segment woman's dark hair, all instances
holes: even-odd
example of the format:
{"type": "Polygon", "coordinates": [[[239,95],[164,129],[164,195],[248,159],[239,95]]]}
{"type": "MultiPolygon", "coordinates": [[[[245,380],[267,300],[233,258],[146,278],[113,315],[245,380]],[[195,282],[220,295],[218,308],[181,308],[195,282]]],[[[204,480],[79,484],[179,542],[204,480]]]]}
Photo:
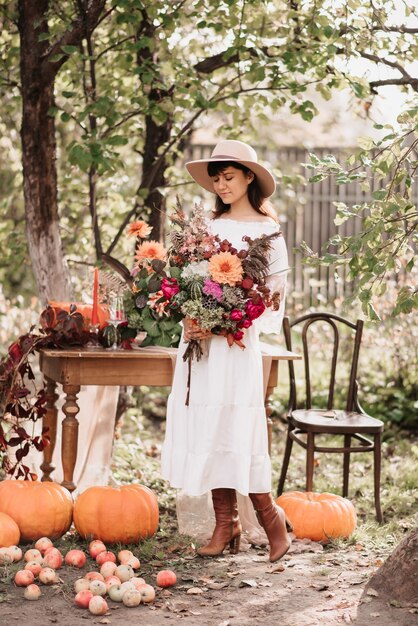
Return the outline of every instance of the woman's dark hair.
{"type": "MultiPolygon", "coordinates": [[[[267,215],[273,217],[268,208],[263,207],[265,200],[260,188],[256,175],[254,173],[254,177],[248,187],[248,198],[251,205],[258,214],[267,215]]],[[[252,170],[239,162],[231,161],[216,161],[214,162],[209,162],[207,169],[209,176],[213,177],[218,175],[226,169],[230,167],[243,171],[246,176],[252,170]]],[[[214,213],[214,218],[219,217],[230,209],[230,205],[224,203],[220,197],[216,195],[216,199],[214,213]]]]}

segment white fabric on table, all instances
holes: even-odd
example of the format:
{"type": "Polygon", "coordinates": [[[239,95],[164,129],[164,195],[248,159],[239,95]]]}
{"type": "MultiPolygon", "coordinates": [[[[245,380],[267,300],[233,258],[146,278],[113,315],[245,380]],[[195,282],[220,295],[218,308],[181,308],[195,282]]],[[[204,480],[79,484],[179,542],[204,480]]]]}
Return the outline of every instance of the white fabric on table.
{"type": "MultiPolygon", "coordinates": [[[[268,280],[269,287],[280,287],[282,296],[280,309],[276,312],[267,311],[248,329],[244,331],[244,351],[236,345],[229,347],[224,337],[212,337],[208,342],[208,355],[192,365],[189,407],[185,405],[188,369],[181,358],[187,345],[181,341],[171,393],[168,400],[166,434],[162,452],[162,475],[176,488],[182,489],[177,504],[180,529],[189,512],[200,510],[202,518],[211,520],[210,513],[204,508],[209,500],[207,494],[214,488],[232,488],[245,497],[250,493],[271,492],[271,465],[268,450],[267,428],[264,402],[263,371],[258,332],[280,332],[284,311],[286,272],[288,265],[286,246],[283,237],[274,240],[270,260],[271,275],[268,280]],[[190,496],[199,498],[195,502],[190,496]]],[[[248,246],[241,238],[246,235],[253,238],[277,231],[278,225],[272,222],[242,222],[226,219],[210,221],[212,232],[229,241],[239,250],[248,246]]],[[[260,531],[251,508],[246,501],[240,508],[247,510],[255,535],[260,531]]],[[[206,525],[195,533],[187,533],[198,536],[205,532],[206,525]]]]}

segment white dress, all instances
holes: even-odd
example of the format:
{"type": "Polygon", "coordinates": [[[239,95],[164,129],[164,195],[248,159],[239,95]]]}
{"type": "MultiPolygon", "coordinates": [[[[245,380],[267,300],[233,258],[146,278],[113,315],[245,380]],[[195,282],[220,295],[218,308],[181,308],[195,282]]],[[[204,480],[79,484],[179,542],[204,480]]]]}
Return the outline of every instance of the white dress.
{"type": "MultiPolygon", "coordinates": [[[[188,366],[181,358],[187,345],[181,340],[171,393],[168,399],[165,440],[162,451],[162,475],[176,488],[191,496],[199,496],[215,488],[231,488],[244,495],[251,493],[265,493],[271,491],[271,465],[268,450],[267,429],[264,402],[262,361],[259,339],[259,332],[280,332],[284,309],[284,295],[288,262],[285,242],[281,236],[273,241],[274,247],[270,255],[270,275],[268,283],[272,291],[280,290],[282,294],[281,306],[277,312],[265,311],[252,326],[244,331],[243,341],[246,347],[242,349],[235,344],[230,348],[225,338],[214,336],[208,339],[208,355],[192,363],[189,406],[185,406],[188,366]]],[[[247,234],[252,238],[278,231],[278,225],[272,221],[256,222],[244,222],[222,218],[209,221],[212,232],[229,241],[238,249],[245,248],[247,244],[241,240],[247,234]]]]}

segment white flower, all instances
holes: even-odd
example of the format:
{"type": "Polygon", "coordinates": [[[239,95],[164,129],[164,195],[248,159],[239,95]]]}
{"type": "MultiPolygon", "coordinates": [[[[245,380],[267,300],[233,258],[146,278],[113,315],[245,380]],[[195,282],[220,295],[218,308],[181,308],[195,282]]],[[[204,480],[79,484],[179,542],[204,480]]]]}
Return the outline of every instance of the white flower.
{"type": "Polygon", "coordinates": [[[194,276],[198,276],[205,277],[209,276],[209,272],[208,267],[209,263],[207,260],[203,260],[197,263],[192,263],[188,265],[183,269],[181,274],[182,278],[191,278],[194,276]]]}

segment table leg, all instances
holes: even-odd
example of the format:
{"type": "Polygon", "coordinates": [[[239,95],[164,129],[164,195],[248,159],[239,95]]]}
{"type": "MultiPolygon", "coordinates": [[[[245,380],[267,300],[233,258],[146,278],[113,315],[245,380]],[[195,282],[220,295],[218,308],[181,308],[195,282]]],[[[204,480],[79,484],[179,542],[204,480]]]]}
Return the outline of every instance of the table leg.
{"type": "Polygon", "coordinates": [[[43,452],[43,462],[40,467],[43,473],[41,481],[52,481],[50,474],[55,470],[55,466],[52,463],[52,458],[55,447],[57,427],[57,416],[56,401],[59,397],[56,391],[56,382],[46,377],[45,379],[46,387],[46,413],[43,418],[43,426],[48,428],[49,443],[45,448],[43,452]]]}
{"type": "Polygon", "coordinates": [[[79,424],[76,416],[80,410],[77,401],[77,395],[80,390],[80,386],[64,384],[63,389],[65,396],[65,401],[63,406],[63,410],[65,417],[62,423],[62,452],[63,480],[61,484],[70,491],[74,491],[76,487],[73,481],[73,475],[77,457],[78,433],[79,424]]]}
{"type": "Polygon", "coordinates": [[[270,397],[274,389],[274,386],[267,386],[265,397],[265,408],[267,425],[268,441],[268,452],[271,457],[272,430],[272,426],[273,422],[272,423],[271,415],[273,411],[270,402],[270,397]]]}

